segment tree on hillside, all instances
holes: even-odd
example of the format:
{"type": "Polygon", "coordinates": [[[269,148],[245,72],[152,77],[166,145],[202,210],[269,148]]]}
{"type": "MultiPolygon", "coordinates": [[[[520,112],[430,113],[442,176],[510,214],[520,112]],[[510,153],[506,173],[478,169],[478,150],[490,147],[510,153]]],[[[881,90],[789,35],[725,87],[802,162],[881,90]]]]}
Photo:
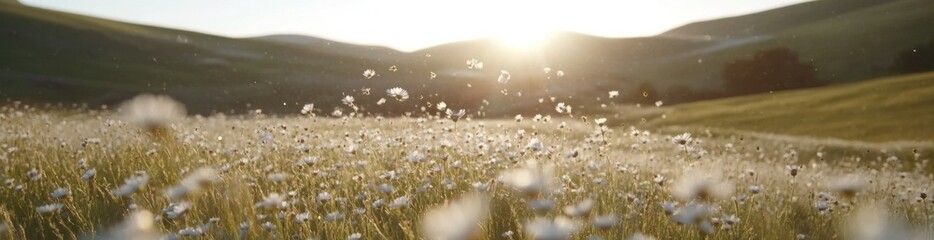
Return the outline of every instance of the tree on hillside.
{"type": "Polygon", "coordinates": [[[726,88],[727,95],[740,95],[782,90],[813,87],[826,84],[816,79],[815,68],[811,63],[800,62],[797,52],[787,48],[781,47],[756,52],[752,59],[739,59],[725,65],[723,72],[723,77],[726,88]]]}
{"type": "Polygon", "coordinates": [[[921,45],[901,51],[897,56],[893,64],[893,70],[897,73],[913,73],[930,71],[934,71],[934,38],[930,42],[925,45],[921,45]]]}

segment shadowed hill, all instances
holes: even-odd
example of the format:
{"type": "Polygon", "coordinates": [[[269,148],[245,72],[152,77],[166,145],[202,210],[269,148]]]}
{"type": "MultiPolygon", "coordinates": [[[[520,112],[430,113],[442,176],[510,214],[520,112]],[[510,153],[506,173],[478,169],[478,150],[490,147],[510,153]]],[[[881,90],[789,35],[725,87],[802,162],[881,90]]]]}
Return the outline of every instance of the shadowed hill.
{"type": "Polygon", "coordinates": [[[757,13],[688,24],[668,31],[662,34],[666,36],[695,37],[702,37],[709,36],[713,38],[738,38],[750,36],[773,34],[779,32],[833,18],[843,14],[892,2],[896,0],[818,0],[764,11],[757,13]]]}
{"type": "Polygon", "coordinates": [[[304,103],[315,103],[323,114],[341,106],[340,99],[346,95],[356,96],[362,111],[397,114],[429,106],[429,102],[443,101],[454,107],[486,112],[492,116],[549,111],[554,107],[539,104],[538,99],[555,97],[557,101],[573,104],[581,111],[590,111],[608,90],[619,90],[623,96],[614,100],[631,99],[642,93],[636,87],[646,83],[659,91],[656,97],[670,104],[685,99],[673,93],[672,89],[721,90],[720,74],[725,63],[749,56],[760,50],[782,46],[796,50],[804,61],[813,62],[819,79],[833,83],[844,83],[893,74],[887,70],[897,52],[927,41],[934,33],[934,9],[927,0],[857,1],[823,0],[748,15],[687,25],[658,36],[621,39],[602,38],[567,32],[556,33],[540,47],[521,50],[491,39],[457,42],[407,53],[381,47],[354,45],[305,36],[280,35],[243,39],[234,39],[176,30],[125,23],[10,4],[0,4],[0,77],[0,96],[33,102],[114,104],[142,92],[168,94],[187,104],[192,112],[205,113],[216,111],[259,109],[275,113],[295,113],[304,103]],[[412,101],[376,106],[376,102],[390,86],[406,88],[413,97],[412,101]],[[469,59],[476,59],[485,63],[483,70],[467,69],[464,62],[469,59]],[[512,77],[508,85],[495,82],[501,70],[507,70],[512,77]],[[361,75],[365,69],[376,69],[377,76],[366,81],[361,75]],[[362,94],[368,88],[372,95],[362,94]]]}

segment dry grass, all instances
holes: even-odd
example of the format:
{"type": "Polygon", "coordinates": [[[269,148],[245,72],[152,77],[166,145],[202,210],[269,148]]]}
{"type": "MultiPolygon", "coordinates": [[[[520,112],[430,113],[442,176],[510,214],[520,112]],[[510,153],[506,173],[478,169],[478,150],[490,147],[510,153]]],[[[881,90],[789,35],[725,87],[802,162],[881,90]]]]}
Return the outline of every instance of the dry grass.
{"type": "Polygon", "coordinates": [[[620,216],[621,224],[604,232],[591,226],[589,217],[576,217],[582,227],[571,238],[624,239],[638,232],[664,239],[704,239],[697,227],[677,224],[662,211],[661,203],[671,201],[690,204],[672,197],[671,188],[684,172],[704,172],[734,186],[726,199],[702,201],[718,212],[706,218],[718,230],[707,239],[794,239],[800,235],[810,239],[837,239],[854,237],[842,229],[855,210],[877,202],[888,206],[891,215],[931,238],[934,224],[933,198],[920,199],[920,193],[932,188],[929,148],[916,155],[909,149],[887,149],[871,146],[823,145],[819,140],[802,141],[731,134],[706,134],[700,129],[685,129],[695,135],[689,149],[671,142],[669,134],[640,132],[627,128],[606,129],[574,119],[554,118],[550,122],[483,120],[453,122],[437,118],[346,119],[265,116],[189,118],[172,125],[165,138],[155,138],[107,112],[38,110],[11,106],[0,110],[1,179],[11,181],[0,189],[0,222],[9,227],[0,236],[11,239],[74,239],[104,233],[131,212],[131,205],[160,215],[154,226],[168,236],[216,217],[220,219],[201,239],[344,239],[357,232],[365,239],[418,239],[420,219],[427,210],[476,190],[473,183],[490,183],[484,193],[492,198],[489,217],[479,224],[480,239],[508,239],[502,233],[512,230],[514,239],[531,239],[523,225],[535,215],[525,203],[526,196],[497,181],[502,171],[521,168],[528,159],[555,166],[552,189],[546,196],[556,202],[556,209],[543,214],[548,217],[560,216],[562,207],[590,198],[596,201],[590,216],[613,214],[620,216]],[[221,180],[186,198],[193,206],[178,219],[170,220],[160,211],[170,203],[163,191],[181,182],[188,173],[200,168],[218,169],[221,180]],[[853,174],[870,181],[854,198],[844,198],[830,189],[838,177],[853,174]],[[147,186],[129,197],[118,197],[112,192],[138,170],[151,176],[147,186]],[[253,206],[272,193],[287,194],[288,206],[280,209],[261,209],[253,206]],[[816,211],[819,193],[832,195],[830,210],[816,211]],[[36,207],[56,202],[65,205],[59,212],[40,214],[36,207]],[[734,214],[741,221],[724,230],[715,220],[734,214]],[[55,200],[49,193],[66,186],[72,194],[55,200]],[[79,180],[87,168],[95,168],[98,174],[92,181],[79,180]],[[406,206],[391,208],[386,205],[405,195],[410,201],[406,206]],[[305,157],[318,157],[318,162],[297,168],[296,161],[305,157]],[[786,165],[805,166],[795,178],[788,175],[786,165]],[[544,147],[538,151],[527,147],[532,139],[539,139],[544,147]],[[34,182],[26,174],[34,168],[43,176],[34,182]],[[307,211],[311,219],[298,223],[294,217],[307,211]],[[390,193],[378,191],[381,184],[389,184],[395,189],[390,193]],[[330,213],[344,214],[342,220],[326,221],[330,213]],[[320,202],[316,196],[326,191],[332,198],[320,202]],[[747,190],[755,184],[763,188],[757,195],[747,190]],[[269,176],[283,173],[287,178],[277,182],[269,176]],[[659,184],[654,180],[658,174],[668,179],[659,184]],[[268,231],[261,226],[267,222],[275,228],[268,231]],[[573,151],[580,153],[575,157],[567,156],[573,151]],[[82,159],[87,167],[77,166],[82,159]]]}

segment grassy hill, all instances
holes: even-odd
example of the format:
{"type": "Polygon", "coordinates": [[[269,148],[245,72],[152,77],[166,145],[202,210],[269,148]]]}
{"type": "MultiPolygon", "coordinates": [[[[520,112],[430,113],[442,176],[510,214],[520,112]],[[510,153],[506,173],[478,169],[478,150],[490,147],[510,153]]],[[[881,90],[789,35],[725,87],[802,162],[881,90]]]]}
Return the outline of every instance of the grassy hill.
{"type": "Polygon", "coordinates": [[[294,113],[300,104],[314,102],[324,113],[341,106],[340,99],[345,95],[355,95],[360,107],[372,112],[397,113],[427,106],[426,102],[445,101],[450,105],[502,116],[519,112],[544,112],[554,107],[539,105],[537,99],[555,97],[586,112],[598,104],[596,98],[579,96],[604,96],[608,90],[620,90],[623,96],[613,100],[620,101],[641,97],[640,83],[650,83],[661,92],[654,96],[671,104],[687,98],[670,90],[678,88],[720,89],[720,72],[724,64],[771,47],[786,46],[798,51],[806,61],[813,61],[821,79],[836,83],[845,83],[894,74],[887,69],[897,52],[924,42],[934,36],[934,10],[926,0],[822,0],[741,16],[692,24],[652,37],[618,39],[602,38],[567,32],[556,33],[539,49],[519,52],[492,39],[456,42],[409,53],[379,47],[354,45],[305,36],[280,35],[243,39],[234,39],[177,30],[131,24],[11,4],[0,4],[0,77],[0,97],[39,102],[114,104],[142,92],[168,94],[186,103],[192,112],[207,113],[218,111],[257,109],[277,113],[294,113]],[[389,87],[403,87],[419,100],[380,106],[374,104],[389,87]],[[484,61],[484,70],[467,70],[464,61],[473,58],[484,61]],[[501,70],[508,70],[513,78],[506,86],[495,82],[501,70]],[[365,69],[376,69],[378,77],[365,81],[361,74],[365,69]],[[363,88],[370,88],[374,95],[362,95],[363,88]],[[555,76],[558,69],[566,74],[561,77],[555,76]],[[547,74],[542,70],[547,67],[554,70],[547,74]]]}
{"type": "Polygon", "coordinates": [[[561,94],[569,93],[598,94],[607,89],[621,89],[624,96],[641,95],[642,90],[634,88],[643,83],[650,83],[661,92],[658,98],[670,103],[681,102],[692,98],[675,90],[687,88],[695,90],[718,91],[722,89],[721,73],[724,65],[735,60],[750,57],[758,51],[778,47],[788,47],[798,52],[802,60],[814,64],[818,79],[834,84],[854,82],[899,74],[890,70],[893,60],[898,52],[929,41],[934,35],[934,8],[927,0],[821,0],[740,16],[689,24],[657,36],[638,38],[616,39],[599,38],[571,33],[557,33],[536,52],[517,54],[508,47],[489,39],[453,43],[422,50],[417,53],[437,55],[429,65],[433,68],[456,66],[465,59],[474,58],[485,60],[488,65],[508,70],[515,76],[527,76],[548,82],[555,79],[541,74],[541,68],[563,69],[569,75],[561,81],[547,83],[549,92],[561,94]]]}
{"type": "Polygon", "coordinates": [[[898,50],[907,49],[934,38],[934,7],[929,0],[824,0],[800,4],[749,15],[688,25],[668,32],[662,35],[677,37],[699,36],[705,32],[718,41],[731,41],[743,43],[701,54],[694,54],[656,66],[662,68],[672,65],[679,65],[688,68],[679,73],[664,76],[673,79],[719,79],[721,68],[717,67],[741,57],[751,56],[755,51],[775,47],[788,47],[800,53],[802,59],[813,63],[817,68],[817,77],[832,83],[846,83],[896,74],[888,70],[898,50]],[[702,59],[704,63],[698,63],[698,59],[702,59]]]}
{"type": "Polygon", "coordinates": [[[934,72],[878,79],[857,83],[810,89],[763,94],[706,101],[677,105],[666,109],[667,118],[658,118],[648,123],[657,126],[681,125],[686,126],[700,126],[818,137],[829,137],[865,141],[890,141],[901,140],[934,141],[934,112],[930,106],[934,106],[934,72]]]}
{"type": "MultiPolygon", "coordinates": [[[[296,104],[314,101],[324,104],[339,102],[343,92],[359,88],[353,84],[347,84],[345,80],[362,78],[360,74],[366,66],[387,66],[391,60],[376,60],[249,39],[233,39],[190,32],[125,23],[10,4],[1,4],[0,10],[0,61],[0,79],[4,87],[0,89],[0,95],[26,101],[102,104],[113,104],[142,92],[152,92],[170,95],[186,103],[192,112],[207,113],[215,110],[260,108],[277,112],[294,111],[296,104]]],[[[376,88],[386,84],[371,84],[376,88]]]]}

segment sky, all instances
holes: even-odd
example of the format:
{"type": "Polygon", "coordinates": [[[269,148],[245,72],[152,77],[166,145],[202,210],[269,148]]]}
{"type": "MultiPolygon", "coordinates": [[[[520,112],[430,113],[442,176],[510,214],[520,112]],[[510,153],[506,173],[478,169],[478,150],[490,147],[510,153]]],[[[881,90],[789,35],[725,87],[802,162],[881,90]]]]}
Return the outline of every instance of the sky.
{"type": "Polygon", "coordinates": [[[352,43],[385,46],[405,51],[411,51],[445,43],[487,37],[492,37],[520,44],[529,44],[546,39],[549,33],[555,31],[570,31],[605,37],[625,37],[650,36],[692,22],[745,14],[806,1],[802,0],[606,0],[602,1],[592,0],[561,1],[549,0],[473,0],[467,1],[425,0],[214,0],[20,0],[28,5],[128,22],[194,31],[230,37],[250,37],[274,34],[299,34],[352,43]]]}

